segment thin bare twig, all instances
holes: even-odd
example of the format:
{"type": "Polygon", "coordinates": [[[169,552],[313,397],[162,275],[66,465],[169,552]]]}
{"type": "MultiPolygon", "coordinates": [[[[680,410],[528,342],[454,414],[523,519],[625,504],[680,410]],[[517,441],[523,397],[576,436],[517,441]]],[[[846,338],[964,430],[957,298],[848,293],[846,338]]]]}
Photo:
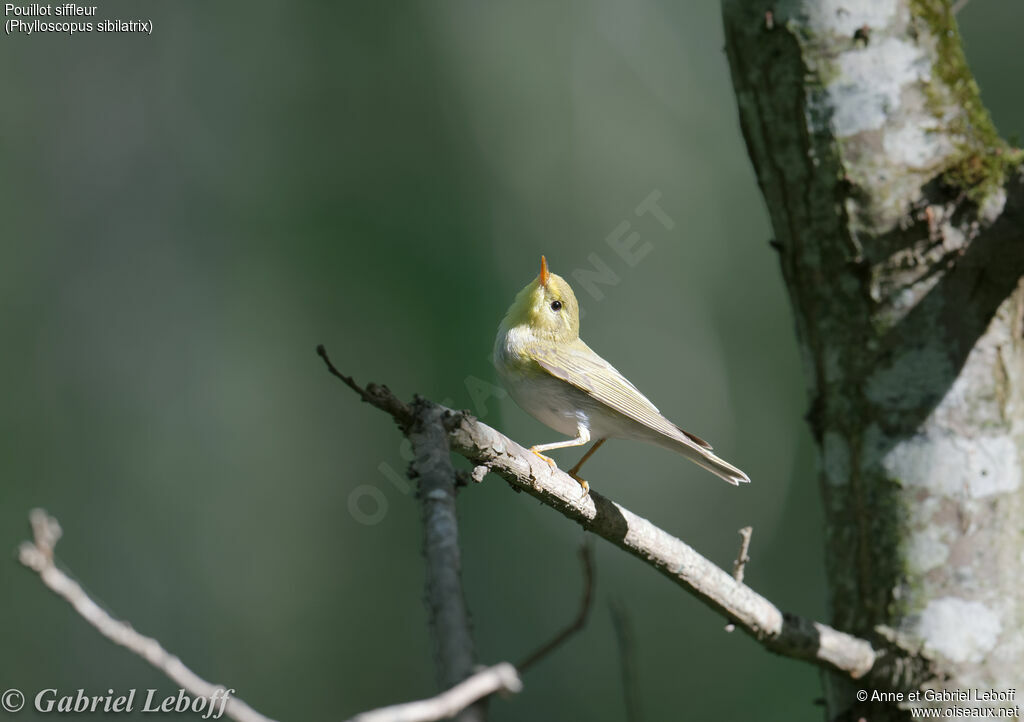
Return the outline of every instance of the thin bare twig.
{"type": "Polygon", "coordinates": [[[951,8],[951,14],[955,15],[962,11],[968,4],[971,0],[957,0],[953,4],[951,8]]]}
{"type": "Polygon", "coordinates": [[[584,628],[592,604],[594,583],[594,567],[592,547],[585,542],[580,548],[579,552],[584,578],[584,589],[579,611],[573,621],[551,639],[526,657],[523,661],[519,662],[516,666],[521,673],[548,655],[572,636],[584,628]]]}
{"type": "MultiPolygon", "coordinates": [[[[194,673],[178,658],[167,652],[157,640],[138,633],[127,623],[114,619],[88,596],[81,586],[54,564],[54,548],[62,533],[59,522],[41,509],[33,509],[28,516],[35,540],[23,542],[19,549],[19,558],[22,564],[38,573],[44,584],[71,604],[81,617],[112,642],[143,658],[194,697],[209,699],[212,707],[224,703],[223,713],[238,722],[275,722],[247,705],[243,700],[233,696],[234,690],[207,682],[194,673]]],[[[512,693],[521,691],[522,684],[514,665],[504,662],[479,671],[433,698],[368,711],[354,717],[350,722],[431,722],[452,717],[482,699],[497,692],[512,693]]]]}
{"type": "Polygon", "coordinates": [[[737,583],[743,583],[745,567],[750,560],[748,553],[752,534],[752,526],[747,526],[739,530],[739,534],[741,537],[741,544],[738,556],[734,563],[734,568],[733,577],[737,583]]]}
{"type": "MultiPolygon", "coordinates": [[[[684,542],[597,492],[581,497],[578,483],[561,470],[554,470],[522,446],[466,413],[444,409],[444,422],[452,449],[477,466],[485,465],[517,490],[524,491],[588,530],[602,537],[653,567],[714,610],[733,620],[767,649],[783,656],[804,660],[858,679],[872,669],[877,653],[870,642],[818,622],[783,612],[771,602],[702,556],[684,542]]],[[[369,402],[388,412],[393,402],[369,402]]]]}
{"type": "Polygon", "coordinates": [[[198,676],[178,658],[165,650],[157,640],[139,633],[126,623],[113,618],[89,597],[80,585],[56,566],[53,557],[54,548],[61,534],[59,523],[42,509],[35,509],[30,512],[30,521],[34,537],[32,542],[23,542],[19,549],[19,559],[23,565],[38,573],[44,584],[65,600],[90,624],[109,640],[143,658],[194,697],[210,700],[211,706],[220,704],[222,699],[226,699],[224,713],[238,722],[274,722],[233,695],[234,690],[210,683],[198,676]]]}
{"type": "Polygon", "coordinates": [[[446,691],[432,698],[378,709],[360,714],[352,718],[349,722],[431,722],[449,718],[478,701],[495,693],[513,693],[521,691],[522,683],[515,667],[507,661],[480,671],[446,691]]]}
{"type": "Polygon", "coordinates": [[[325,348],[322,344],[316,347],[317,354],[321,357],[330,373],[339,379],[360,396],[362,400],[388,413],[397,421],[405,432],[412,421],[412,413],[410,408],[396,397],[387,387],[371,383],[364,389],[354,382],[352,377],[344,375],[332,363],[325,348]]]}
{"type": "Polygon", "coordinates": [[[634,646],[632,628],[628,614],[620,602],[612,602],[610,606],[612,622],[618,644],[621,675],[627,722],[641,722],[642,718],[639,693],[637,689],[634,646]]]}
{"type": "MultiPolygon", "coordinates": [[[[742,584],[746,565],[750,560],[748,553],[752,532],[752,526],[748,526],[738,530],[741,537],[741,544],[738,556],[734,563],[733,577],[737,583],[742,584]]],[[[725,630],[730,633],[735,630],[735,624],[731,623],[726,625],[725,630]]]]}

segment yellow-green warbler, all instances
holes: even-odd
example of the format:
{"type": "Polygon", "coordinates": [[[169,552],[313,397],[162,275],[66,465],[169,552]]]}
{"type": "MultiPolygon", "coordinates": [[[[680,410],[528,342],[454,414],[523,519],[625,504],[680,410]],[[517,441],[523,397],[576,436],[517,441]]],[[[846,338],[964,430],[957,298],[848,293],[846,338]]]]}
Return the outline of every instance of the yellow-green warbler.
{"type": "Polygon", "coordinates": [[[597,442],[568,473],[582,485],[584,494],[589,492],[589,484],[577,475],[583,464],[608,438],[636,439],[655,444],[679,453],[733,485],[751,481],[745,473],[716,456],[708,443],[673,424],[627,379],[579,339],[579,307],[573,291],[564,279],[548,271],[546,260],[542,255],[540,275],[517,295],[500,325],[494,348],[494,362],[510,394],[520,407],[557,432],[574,437],[569,440],[532,446],[530,450],[555,469],[555,462],[541,452],[559,448],[584,445],[594,438],[597,442]]]}

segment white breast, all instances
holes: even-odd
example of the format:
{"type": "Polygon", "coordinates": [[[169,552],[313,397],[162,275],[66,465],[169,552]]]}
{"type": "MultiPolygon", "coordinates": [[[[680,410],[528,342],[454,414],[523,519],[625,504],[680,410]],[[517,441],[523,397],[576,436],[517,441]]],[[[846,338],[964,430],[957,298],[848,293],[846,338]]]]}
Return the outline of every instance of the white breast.
{"type": "Polygon", "coordinates": [[[520,370],[525,360],[521,351],[533,340],[528,329],[520,327],[510,329],[500,328],[494,350],[494,363],[507,390],[519,406],[540,421],[556,431],[570,437],[576,437],[579,424],[590,427],[589,417],[585,411],[586,399],[584,394],[567,383],[546,374],[525,374],[520,370]]]}

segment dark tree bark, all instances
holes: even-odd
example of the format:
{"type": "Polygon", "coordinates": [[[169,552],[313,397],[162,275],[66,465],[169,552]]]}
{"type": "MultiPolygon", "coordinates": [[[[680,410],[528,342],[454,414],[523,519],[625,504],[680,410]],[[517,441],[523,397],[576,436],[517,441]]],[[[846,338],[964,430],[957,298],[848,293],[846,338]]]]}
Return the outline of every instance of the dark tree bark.
{"type": "MultiPolygon", "coordinates": [[[[438,686],[441,691],[449,689],[473,675],[475,660],[472,633],[461,582],[461,553],[458,541],[458,527],[456,509],[456,475],[440,408],[418,402],[414,407],[412,423],[408,433],[415,457],[410,467],[410,477],[418,481],[418,493],[422,506],[426,568],[426,604],[434,647],[438,686]]],[[[454,718],[459,722],[484,722],[486,718],[486,702],[480,701],[461,710],[454,718]]]]}
{"type": "Polygon", "coordinates": [[[926,689],[1020,688],[1024,676],[1024,494],[1021,483],[1024,434],[1024,295],[1018,282],[1024,269],[1024,191],[1020,154],[997,136],[965,61],[952,11],[944,0],[724,0],[726,44],[744,136],[767,204],[792,305],[811,398],[809,417],[820,455],[820,484],[826,511],[826,554],[832,623],[887,650],[864,681],[826,674],[829,719],[906,719],[906,705],[857,702],[857,689],[923,693],[926,689]]]}

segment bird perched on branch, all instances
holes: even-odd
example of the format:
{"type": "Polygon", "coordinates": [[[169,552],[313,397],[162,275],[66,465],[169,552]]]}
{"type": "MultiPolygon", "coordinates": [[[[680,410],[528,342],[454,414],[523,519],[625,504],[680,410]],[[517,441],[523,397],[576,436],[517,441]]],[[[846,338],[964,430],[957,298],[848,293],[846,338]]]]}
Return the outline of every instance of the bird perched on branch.
{"type": "Polygon", "coordinates": [[[679,453],[733,485],[751,481],[745,473],[715,455],[710,444],[674,425],[626,378],[579,338],[579,307],[573,291],[564,279],[548,270],[546,259],[542,255],[540,275],[519,292],[500,325],[494,347],[494,362],[505,385],[518,405],[553,430],[574,438],[568,440],[532,446],[530,450],[555,469],[556,463],[542,453],[554,449],[585,445],[593,438],[596,442],[568,473],[582,485],[584,495],[589,492],[589,483],[579,476],[580,468],[609,437],[647,441],[679,453]]]}

